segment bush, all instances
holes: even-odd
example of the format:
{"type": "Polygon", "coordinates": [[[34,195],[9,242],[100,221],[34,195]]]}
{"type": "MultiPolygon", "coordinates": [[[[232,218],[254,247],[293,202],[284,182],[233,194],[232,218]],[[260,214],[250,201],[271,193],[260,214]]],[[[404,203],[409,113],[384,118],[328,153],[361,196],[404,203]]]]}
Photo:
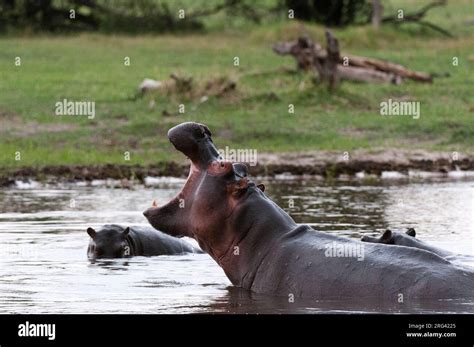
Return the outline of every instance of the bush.
{"type": "Polygon", "coordinates": [[[366,0],[286,0],[286,6],[290,9],[294,10],[295,19],[296,18],[306,21],[314,21],[329,26],[343,26],[359,22],[366,23],[371,13],[371,7],[366,0]]]}

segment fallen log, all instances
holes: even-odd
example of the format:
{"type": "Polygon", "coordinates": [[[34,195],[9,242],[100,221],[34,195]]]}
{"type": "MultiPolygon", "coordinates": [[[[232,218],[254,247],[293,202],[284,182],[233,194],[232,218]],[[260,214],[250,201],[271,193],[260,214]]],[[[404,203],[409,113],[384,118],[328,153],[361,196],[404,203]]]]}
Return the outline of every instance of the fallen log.
{"type": "Polygon", "coordinates": [[[433,75],[425,73],[411,70],[401,65],[389,61],[366,57],[344,54],[339,53],[339,46],[336,38],[328,31],[326,33],[327,49],[322,48],[319,44],[314,42],[306,35],[302,36],[295,41],[284,42],[280,42],[273,45],[274,52],[280,55],[292,55],[296,60],[298,69],[306,71],[311,70],[316,70],[321,81],[327,81],[331,90],[337,85],[339,78],[345,80],[351,80],[359,82],[381,82],[397,84],[401,84],[404,78],[411,79],[418,82],[431,83],[433,75]]]}
{"type": "Polygon", "coordinates": [[[397,75],[401,77],[412,79],[417,81],[431,83],[432,81],[432,76],[426,73],[410,70],[399,64],[396,64],[385,60],[381,60],[372,58],[349,55],[347,55],[348,60],[350,65],[367,68],[373,68],[377,70],[392,73],[397,75]]]}
{"type": "Polygon", "coordinates": [[[342,80],[348,80],[357,82],[380,83],[386,83],[401,84],[402,80],[399,76],[392,74],[380,71],[369,69],[363,69],[365,68],[346,66],[338,65],[337,70],[339,75],[342,80]]]}

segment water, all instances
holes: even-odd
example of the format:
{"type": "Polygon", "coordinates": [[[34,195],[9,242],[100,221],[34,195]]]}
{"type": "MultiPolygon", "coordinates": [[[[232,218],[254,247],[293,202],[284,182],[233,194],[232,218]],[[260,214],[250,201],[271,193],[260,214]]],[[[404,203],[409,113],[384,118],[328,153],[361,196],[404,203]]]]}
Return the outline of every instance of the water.
{"type": "MultiPolygon", "coordinates": [[[[132,189],[109,188],[97,181],[88,186],[84,184],[44,185],[19,183],[15,188],[0,188],[0,313],[203,313],[207,312],[256,313],[379,312],[416,313],[451,312],[474,312],[474,302],[445,301],[396,303],[390,302],[297,300],[292,304],[285,298],[274,298],[233,288],[223,272],[211,258],[203,253],[180,256],[138,257],[128,259],[108,260],[91,263],[86,256],[88,237],[85,231],[88,226],[98,227],[106,223],[133,224],[147,224],[141,212],[155,199],[160,203],[168,201],[180,188],[183,181],[174,179],[161,179],[153,189],[137,186],[132,189]]],[[[257,180],[266,184],[266,192],[292,215],[297,222],[309,224],[317,229],[358,240],[363,234],[386,229],[403,230],[407,227],[415,227],[418,237],[437,246],[459,253],[474,254],[474,182],[468,180],[376,181],[369,184],[356,180],[339,181],[330,183],[319,180],[257,180]]]]}

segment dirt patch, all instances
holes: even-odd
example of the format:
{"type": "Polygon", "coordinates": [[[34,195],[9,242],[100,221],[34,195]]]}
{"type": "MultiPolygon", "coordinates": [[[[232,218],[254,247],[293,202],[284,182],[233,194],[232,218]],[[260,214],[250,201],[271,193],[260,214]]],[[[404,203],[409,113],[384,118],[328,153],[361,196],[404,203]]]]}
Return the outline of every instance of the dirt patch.
{"type": "MultiPolygon", "coordinates": [[[[452,152],[430,152],[422,150],[406,150],[395,149],[391,150],[356,150],[349,152],[319,151],[295,153],[284,153],[276,154],[262,153],[258,155],[258,165],[249,168],[250,175],[261,175],[272,176],[287,173],[298,175],[320,175],[326,177],[336,177],[340,175],[354,175],[359,172],[380,175],[385,171],[396,171],[405,173],[411,170],[446,173],[455,170],[474,170],[474,155],[452,152]]],[[[136,180],[143,183],[147,176],[159,177],[163,176],[186,177],[189,171],[189,162],[184,159],[178,162],[166,162],[148,166],[118,165],[111,164],[86,166],[82,165],[6,168],[0,169],[0,186],[7,186],[17,180],[35,179],[44,180],[52,177],[56,180],[67,181],[103,179],[127,179],[136,180]]]]}
{"type": "Polygon", "coordinates": [[[161,81],[146,79],[140,84],[137,98],[148,94],[153,100],[155,95],[163,95],[168,97],[177,96],[181,98],[184,97],[202,102],[213,96],[220,97],[230,96],[236,91],[237,85],[237,78],[233,78],[226,76],[220,76],[209,78],[204,81],[199,81],[195,82],[191,76],[184,76],[173,73],[170,78],[161,81]]]}
{"type": "Polygon", "coordinates": [[[408,172],[408,170],[416,170],[434,172],[448,172],[454,170],[474,170],[474,155],[452,152],[430,152],[423,150],[407,150],[397,149],[385,150],[356,150],[348,152],[322,151],[316,151],[299,153],[269,154],[258,154],[258,163],[254,170],[258,172],[265,168],[265,173],[272,175],[288,172],[294,174],[313,174],[325,176],[330,175],[337,176],[343,174],[353,175],[362,171],[373,174],[379,175],[384,171],[408,172]]]}
{"type": "Polygon", "coordinates": [[[176,177],[185,176],[185,172],[190,168],[186,165],[169,162],[145,167],[136,165],[118,165],[114,164],[94,165],[63,165],[36,167],[4,168],[0,169],[0,186],[5,186],[14,183],[15,180],[23,180],[34,179],[42,181],[52,178],[56,181],[89,181],[101,179],[129,179],[144,182],[145,177],[150,176],[174,176],[176,177]]]}
{"type": "MultiPolygon", "coordinates": [[[[11,116],[4,117],[2,121],[2,126],[0,132],[0,134],[6,134],[17,137],[27,137],[35,135],[39,133],[54,133],[69,132],[73,131],[77,129],[77,125],[69,123],[39,123],[35,121],[25,121],[24,117],[17,115],[9,115],[11,116]]],[[[4,113],[0,111],[0,117],[3,117],[4,113]]]]}

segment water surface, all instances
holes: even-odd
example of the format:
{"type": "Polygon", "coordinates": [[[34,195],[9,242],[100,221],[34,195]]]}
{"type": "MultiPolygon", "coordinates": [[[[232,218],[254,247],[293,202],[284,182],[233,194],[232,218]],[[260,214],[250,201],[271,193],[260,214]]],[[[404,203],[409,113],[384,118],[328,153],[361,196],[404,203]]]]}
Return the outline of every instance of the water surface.
{"type": "MultiPolygon", "coordinates": [[[[155,187],[136,186],[132,189],[111,188],[101,182],[46,185],[19,183],[14,187],[0,188],[0,313],[204,313],[209,312],[256,313],[381,312],[412,313],[456,312],[474,312],[474,303],[457,300],[395,303],[381,301],[369,302],[362,300],[334,301],[297,300],[290,303],[287,298],[274,298],[233,288],[223,272],[211,258],[203,253],[180,256],[136,257],[128,259],[108,260],[91,263],[86,256],[88,237],[85,231],[88,226],[98,227],[106,223],[129,224],[147,224],[142,214],[154,198],[163,204],[176,194],[184,181],[175,179],[160,179],[155,187]]],[[[266,192],[298,222],[312,225],[315,229],[357,239],[367,233],[379,232],[387,228],[400,231],[413,226],[417,231],[418,237],[437,246],[459,253],[474,255],[474,182],[467,180],[431,180],[413,181],[379,180],[368,183],[360,180],[351,180],[330,182],[306,179],[260,179],[267,187],[266,192]]],[[[461,265],[474,266],[468,259],[461,265]]]]}

